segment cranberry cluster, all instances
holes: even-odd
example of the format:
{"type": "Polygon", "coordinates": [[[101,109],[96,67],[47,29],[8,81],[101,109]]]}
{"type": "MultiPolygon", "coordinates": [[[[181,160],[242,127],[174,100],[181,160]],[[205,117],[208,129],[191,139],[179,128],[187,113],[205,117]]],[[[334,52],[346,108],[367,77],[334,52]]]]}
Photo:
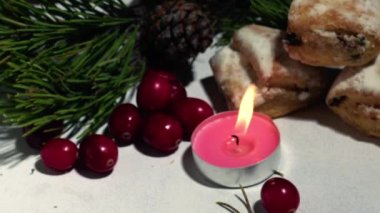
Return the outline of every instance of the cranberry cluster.
{"type": "MultiPolygon", "coordinates": [[[[78,148],[76,144],[69,139],[57,138],[62,132],[64,128],[64,123],[61,121],[52,121],[46,125],[31,134],[27,135],[25,138],[26,142],[32,147],[41,150],[40,155],[43,162],[46,166],[57,171],[66,172],[73,168],[78,159],[88,168],[93,171],[100,173],[110,172],[116,164],[118,157],[118,148],[115,142],[109,137],[102,135],[94,134],[87,137],[81,142],[79,148],[78,148]]],[[[28,132],[32,127],[28,127],[23,129],[24,132],[28,132]]]]}
{"type": "Polygon", "coordinates": [[[79,158],[84,165],[91,170],[95,172],[102,173],[112,171],[117,161],[118,157],[118,148],[115,142],[111,138],[101,135],[94,134],[87,137],[81,142],[78,151],[77,145],[73,142],[67,139],[63,139],[57,138],[49,140],[42,148],[40,155],[42,160],[46,166],[55,170],[60,171],[67,171],[73,168],[79,156],[79,158]]]}
{"type": "Polygon", "coordinates": [[[142,135],[143,141],[155,149],[164,152],[171,152],[177,149],[184,136],[191,134],[197,125],[209,116],[213,115],[213,111],[210,105],[204,101],[197,98],[187,97],[187,92],[183,86],[173,73],[165,71],[149,69],[146,73],[141,82],[137,90],[137,104],[138,108],[129,103],[119,105],[112,113],[109,122],[109,130],[114,137],[124,142],[129,142],[135,139],[137,136],[142,135]]]}
{"type": "MultiPolygon", "coordinates": [[[[213,111],[210,105],[204,101],[196,98],[187,97],[187,93],[184,87],[177,79],[174,74],[166,71],[156,70],[151,70],[147,71],[137,90],[137,102],[138,108],[131,103],[127,103],[119,105],[112,111],[108,124],[109,130],[113,138],[124,143],[129,143],[142,136],[143,141],[155,149],[164,152],[170,152],[175,151],[185,135],[191,134],[197,125],[209,116],[213,115],[213,111]]],[[[102,173],[111,171],[117,163],[118,155],[118,147],[113,139],[104,135],[93,134],[85,138],[80,144],[79,149],[75,143],[67,139],[53,138],[62,132],[63,126],[63,122],[53,122],[42,129],[28,136],[25,140],[34,147],[41,149],[41,159],[47,167],[60,171],[67,171],[73,168],[78,159],[88,168],[95,172],[102,173]],[[43,132],[44,129],[54,129],[54,131],[43,132]]],[[[25,131],[29,131],[26,127],[25,131]]]]}

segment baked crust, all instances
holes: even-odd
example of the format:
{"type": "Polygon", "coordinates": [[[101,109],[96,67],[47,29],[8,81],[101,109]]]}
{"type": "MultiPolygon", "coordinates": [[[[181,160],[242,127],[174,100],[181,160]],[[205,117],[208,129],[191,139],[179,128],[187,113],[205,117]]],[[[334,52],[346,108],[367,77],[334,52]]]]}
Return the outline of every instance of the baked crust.
{"type": "Polygon", "coordinates": [[[282,31],[262,26],[252,24],[239,29],[233,36],[231,44],[231,48],[240,53],[248,62],[252,69],[249,70],[254,72],[250,75],[257,76],[257,83],[261,86],[279,87],[289,89],[300,90],[316,86],[320,86],[323,79],[325,79],[328,74],[322,73],[320,67],[305,66],[297,61],[291,59],[285,50],[282,45],[282,41],[284,34],[282,31]]]}
{"type": "Polygon", "coordinates": [[[380,137],[380,82],[379,84],[380,76],[380,56],[377,60],[366,66],[344,69],[338,77],[331,88],[326,98],[326,102],[330,109],[338,115],[345,122],[359,130],[371,136],[380,137]]]}
{"type": "Polygon", "coordinates": [[[306,64],[317,66],[333,67],[360,66],[368,63],[378,55],[380,50],[380,12],[380,1],[376,0],[298,0],[294,0],[291,5],[289,13],[288,33],[288,37],[285,41],[286,48],[292,58],[306,64]]]}
{"type": "Polygon", "coordinates": [[[265,27],[254,25],[249,25],[240,30],[235,34],[230,46],[225,47],[220,50],[209,60],[216,80],[226,98],[228,104],[230,109],[238,109],[240,104],[241,99],[247,87],[251,84],[255,84],[259,90],[255,100],[255,110],[266,114],[272,117],[277,117],[282,116],[297,110],[315,102],[323,98],[330,83],[328,72],[323,68],[310,67],[302,64],[289,58],[283,48],[281,41],[281,32],[277,30],[265,27]]]}

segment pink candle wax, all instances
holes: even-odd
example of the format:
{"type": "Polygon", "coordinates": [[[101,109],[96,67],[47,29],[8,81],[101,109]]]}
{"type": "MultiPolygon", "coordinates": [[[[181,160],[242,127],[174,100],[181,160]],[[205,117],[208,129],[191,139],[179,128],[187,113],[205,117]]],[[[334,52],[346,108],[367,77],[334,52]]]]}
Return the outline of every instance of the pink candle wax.
{"type": "Polygon", "coordinates": [[[192,136],[192,148],[196,155],[204,161],[214,166],[224,168],[242,168],[252,166],[260,163],[270,156],[276,149],[279,145],[280,139],[279,131],[273,122],[268,116],[255,112],[245,135],[240,135],[235,133],[235,125],[238,113],[237,111],[229,111],[227,112],[219,113],[207,119],[196,128],[192,136]],[[239,143],[235,141],[239,139],[239,143]]]}

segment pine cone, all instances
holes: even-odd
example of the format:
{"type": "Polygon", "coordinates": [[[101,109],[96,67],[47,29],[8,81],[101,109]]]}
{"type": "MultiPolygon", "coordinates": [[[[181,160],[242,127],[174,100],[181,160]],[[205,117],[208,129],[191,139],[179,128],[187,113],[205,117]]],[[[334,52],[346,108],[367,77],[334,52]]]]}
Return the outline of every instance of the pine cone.
{"type": "Polygon", "coordinates": [[[189,3],[183,0],[169,0],[158,6],[154,10],[150,15],[148,22],[147,30],[145,33],[147,44],[147,52],[155,54],[170,60],[187,59],[196,56],[198,53],[203,52],[209,47],[213,39],[213,31],[209,20],[195,3],[189,3]]]}

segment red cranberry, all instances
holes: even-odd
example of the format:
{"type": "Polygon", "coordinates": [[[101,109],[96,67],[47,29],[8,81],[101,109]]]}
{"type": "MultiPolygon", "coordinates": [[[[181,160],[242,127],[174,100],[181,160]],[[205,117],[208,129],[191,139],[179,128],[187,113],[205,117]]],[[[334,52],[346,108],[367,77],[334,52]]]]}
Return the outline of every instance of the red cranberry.
{"type": "Polygon", "coordinates": [[[117,162],[118,158],[118,148],[115,142],[111,139],[103,135],[98,135],[94,134],[87,137],[81,142],[79,150],[80,158],[84,165],[93,171],[100,173],[108,172],[112,170],[117,162]]]}
{"type": "Polygon", "coordinates": [[[291,213],[295,212],[299,205],[300,201],[300,196],[298,191],[296,187],[289,181],[283,178],[272,178],[266,181],[261,190],[261,199],[264,207],[268,213],[291,213]]]}
{"type": "Polygon", "coordinates": [[[140,132],[142,123],[142,119],[138,110],[137,107],[132,104],[126,103],[128,104],[122,104],[116,107],[111,114],[109,121],[109,129],[111,134],[119,140],[123,142],[131,142],[140,132]]]}
{"type": "MultiPolygon", "coordinates": [[[[58,121],[53,121],[43,126],[25,137],[25,142],[26,140],[27,144],[33,148],[38,149],[40,150],[49,140],[57,137],[62,134],[64,128],[63,121],[61,120],[56,120],[58,121]]],[[[28,126],[28,127],[23,128],[23,132],[26,133],[35,127],[31,126],[28,126]]]]}
{"type": "Polygon", "coordinates": [[[158,113],[150,116],[147,121],[144,131],[143,137],[145,142],[150,145],[154,148],[160,151],[168,152],[173,151],[178,148],[179,143],[181,142],[183,133],[182,128],[179,122],[172,116],[160,113],[158,113]]]}
{"type": "Polygon", "coordinates": [[[71,169],[74,165],[77,159],[78,154],[78,150],[76,144],[75,144],[71,141],[67,139],[60,139],[56,138],[58,139],[53,139],[51,140],[42,148],[41,153],[41,158],[45,165],[50,168],[60,171],[65,171],[71,169]]]}
{"type": "Polygon", "coordinates": [[[149,70],[145,75],[140,84],[137,91],[137,105],[141,108],[145,110],[154,111],[162,110],[168,107],[173,101],[178,100],[186,96],[186,92],[184,88],[181,84],[172,73],[164,71],[153,70],[149,70]]]}
{"type": "Polygon", "coordinates": [[[174,73],[168,71],[156,69],[149,68],[151,69],[148,69],[144,76],[144,79],[149,78],[155,78],[159,77],[164,78],[168,80],[175,80],[177,79],[174,73]]]}
{"type": "Polygon", "coordinates": [[[184,128],[187,133],[191,134],[193,131],[197,126],[199,124],[204,120],[209,117],[213,115],[213,110],[211,106],[206,102],[200,99],[194,98],[186,98],[174,104],[173,108],[172,106],[172,111],[176,118],[180,121],[184,128]]]}
{"type": "Polygon", "coordinates": [[[184,87],[180,82],[176,80],[177,81],[171,81],[171,87],[172,87],[171,91],[169,104],[171,104],[175,103],[175,102],[186,98],[187,97],[187,93],[184,87]]]}

